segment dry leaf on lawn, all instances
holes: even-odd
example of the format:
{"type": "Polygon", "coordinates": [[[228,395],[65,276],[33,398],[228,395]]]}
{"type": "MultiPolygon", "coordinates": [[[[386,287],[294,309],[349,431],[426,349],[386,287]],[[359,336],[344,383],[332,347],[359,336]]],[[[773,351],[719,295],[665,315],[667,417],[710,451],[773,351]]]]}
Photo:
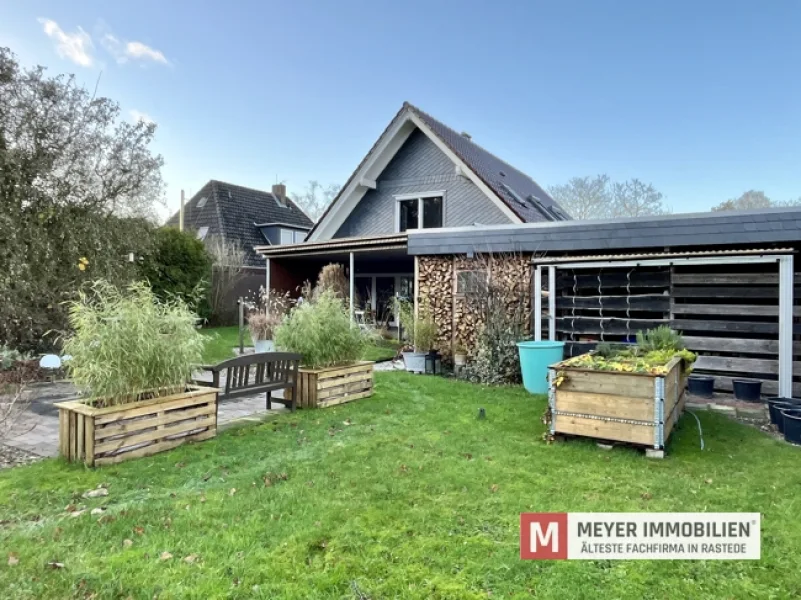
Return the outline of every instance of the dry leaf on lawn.
{"type": "Polygon", "coordinates": [[[124,548],[128,548],[132,546],[133,545],[133,541],[130,539],[124,539],[122,543],[124,548]]]}
{"type": "Polygon", "coordinates": [[[47,562],[47,566],[53,569],[59,569],[64,568],[64,564],[60,562],[55,561],[47,562]]]}
{"type": "Polygon", "coordinates": [[[18,564],[19,560],[16,554],[14,553],[9,553],[8,556],[8,565],[10,566],[14,566],[18,564]]]}
{"type": "Polygon", "coordinates": [[[85,498],[94,498],[108,496],[109,493],[107,489],[103,487],[88,491],[82,495],[85,498]]]}
{"type": "Polygon", "coordinates": [[[187,563],[193,563],[197,560],[198,556],[197,554],[191,554],[183,558],[183,560],[187,563]]]}
{"type": "Polygon", "coordinates": [[[171,553],[164,551],[166,552],[162,552],[158,560],[165,561],[173,558],[173,555],[171,553]]]}

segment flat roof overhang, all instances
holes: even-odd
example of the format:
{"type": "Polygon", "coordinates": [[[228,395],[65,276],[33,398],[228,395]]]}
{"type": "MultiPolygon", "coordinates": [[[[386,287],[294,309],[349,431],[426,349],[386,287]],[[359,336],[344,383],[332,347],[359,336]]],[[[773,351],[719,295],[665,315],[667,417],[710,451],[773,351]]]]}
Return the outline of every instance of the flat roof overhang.
{"type": "Polygon", "coordinates": [[[407,233],[355,238],[341,238],[329,240],[322,242],[305,242],[298,244],[274,245],[263,245],[253,247],[256,253],[267,258],[288,258],[315,257],[336,259],[338,257],[347,257],[351,253],[363,253],[380,254],[388,256],[407,256],[407,233]]]}

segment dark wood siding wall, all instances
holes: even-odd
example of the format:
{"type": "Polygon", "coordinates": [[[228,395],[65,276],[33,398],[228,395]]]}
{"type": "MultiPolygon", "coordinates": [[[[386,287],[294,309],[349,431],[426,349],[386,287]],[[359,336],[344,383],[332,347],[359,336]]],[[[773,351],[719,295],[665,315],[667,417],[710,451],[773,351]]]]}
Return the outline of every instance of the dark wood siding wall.
{"type": "MultiPolygon", "coordinates": [[[[571,356],[592,349],[598,341],[633,341],[637,331],[666,324],[683,333],[688,348],[699,354],[695,372],[715,376],[716,390],[731,391],[733,378],[742,377],[763,380],[763,394],[774,395],[778,393],[778,315],[779,305],[778,266],[774,264],[735,265],[584,269],[578,270],[558,269],[556,283],[556,321],[557,339],[568,341],[567,352],[571,356]]],[[[793,331],[793,394],[801,395],[801,279],[796,258],[793,331]]],[[[542,337],[548,339],[548,319],[543,316],[542,337]]],[[[547,271],[543,268],[543,283],[547,282],[547,271]]],[[[547,312],[547,299],[543,297],[543,310],[547,312]]]]}

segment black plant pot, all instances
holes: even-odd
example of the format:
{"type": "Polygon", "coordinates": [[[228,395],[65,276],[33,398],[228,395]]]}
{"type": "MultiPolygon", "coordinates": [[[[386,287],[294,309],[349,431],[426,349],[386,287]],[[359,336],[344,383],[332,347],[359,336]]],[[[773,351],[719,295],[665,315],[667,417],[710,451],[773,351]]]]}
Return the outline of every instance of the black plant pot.
{"type": "Polygon", "coordinates": [[[784,437],[786,441],[795,444],[801,444],[801,409],[790,409],[781,411],[782,416],[784,437]]]}
{"type": "Polygon", "coordinates": [[[691,394],[702,397],[709,398],[713,397],[714,385],[714,377],[694,375],[688,378],[688,389],[691,394]]]}
{"type": "Polygon", "coordinates": [[[756,402],[760,400],[762,382],[758,380],[738,379],[733,379],[733,390],[736,399],[745,401],[756,402]]]}
{"type": "Polygon", "coordinates": [[[801,399],[793,398],[772,397],[767,399],[767,402],[770,416],[770,420],[772,424],[780,426],[782,419],[780,410],[786,409],[801,408],[801,399]]]}

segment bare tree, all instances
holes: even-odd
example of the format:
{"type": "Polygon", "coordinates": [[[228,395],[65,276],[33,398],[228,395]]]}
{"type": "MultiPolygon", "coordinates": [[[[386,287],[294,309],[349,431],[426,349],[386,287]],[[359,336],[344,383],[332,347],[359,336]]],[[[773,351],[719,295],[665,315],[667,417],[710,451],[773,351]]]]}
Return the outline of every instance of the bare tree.
{"type": "Polygon", "coordinates": [[[647,184],[635,178],[624,182],[612,182],[608,175],[602,174],[596,176],[574,177],[565,184],[551,187],[549,191],[552,197],[575,219],[597,219],[631,217],[665,214],[670,211],[663,205],[663,196],[651,184],[647,184]]]}
{"type": "Polygon", "coordinates": [[[789,206],[801,206],[801,197],[795,200],[783,201],[772,201],[763,191],[749,190],[737,198],[727,200],[710,209],[713,211],[719,211],[742,210],[789,206]]]}
{"type": "Polygon", "coordinates": [[[230,312],[231,308],[225,303],[231,290],[241,278],[245,264],[245,252],[236,240],[227,240],[221,236],[215,235],[207,240],[206,247],[213,260],[211,284],[209,300],[213,316],[223,317],[226,312],[230,312]]]}
{"type": "Polygon", "coordinates": [[[605,218],[610,216],[611,202],[609,191],[609,175],[602,174],[594,177],[589,176],[572,178],[565,184],[551,187],[549,191],[552,197],[575,219],[591,219],[605,218]]]}
{"type": "Polygon", "coordinates": [[[302,194],[294,193],[290,194],[293,201],[315,222],[320,218],[327,207],[334,199],[342,187],[338,184],[330,184],[325,188],[316,180],[310,180],[306,188],[302,194]]]}
{"type": "Polygon", "coordinates": [[[652,184],[647,184],[635,178],[621,183],[613,183],[611,196],[612,202],[612,217],[635,217],[666,214],[670,211],[663,205],[663,195],[654,188],[652,184]]]}

